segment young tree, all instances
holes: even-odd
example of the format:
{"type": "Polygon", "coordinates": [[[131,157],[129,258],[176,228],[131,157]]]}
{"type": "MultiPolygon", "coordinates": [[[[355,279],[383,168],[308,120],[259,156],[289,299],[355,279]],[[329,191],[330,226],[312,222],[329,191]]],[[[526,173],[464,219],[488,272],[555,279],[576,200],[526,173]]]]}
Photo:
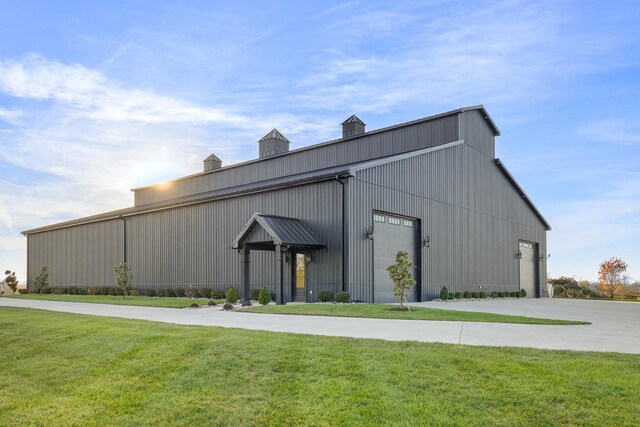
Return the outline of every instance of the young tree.
{"type": "Polygon", "coordinates": [[[128,295],[131,290],[132,285],[133,281],[133,275],[131,269],[126,262],[121,262],[114,267],[114,271],[116,275],[116,287],[122,292],[123,300],[128,295]]]}
{"type": "Polygon", "coordinates": [[[38,274],[34,280],[34,285],[33,287],[36,292],[41,294],[45,293],[48,287],[48,266],[43,266],[38,274]]]}
{"type": "MultiPolygon", "coordinates": [[[[407,251],[399,251],[396,255],[396,262],[388,267],[387,270],[390,278],[394,284],[393,291],[394,295],[398,297],[400,301],[400,306],[403,307],[403,303],[406,302],[405,294],[416,282],[413,278],[413,263],[409,260],[407,251]]],[[[406,309],[410,311],[408,304],[406,309]]]]}
{"type": "Polygon", "coordinates": [[[16,277],[16,273],[6,269],[5,273],[6,277],[4,281],[7,286],[12,289],[13,293],[15,293],[17,289],[19,283],[16,277]]]}
{"type": "Polygon", "coordinates": [[[601,290],[611,297],[613,299],[617,291],[621,289],[624,286],[627,279],[625,273],[628,267],[626,263],[619,258],[613,257],[612,259],[606,260],[600,264],[598,279],[601,290]]]}

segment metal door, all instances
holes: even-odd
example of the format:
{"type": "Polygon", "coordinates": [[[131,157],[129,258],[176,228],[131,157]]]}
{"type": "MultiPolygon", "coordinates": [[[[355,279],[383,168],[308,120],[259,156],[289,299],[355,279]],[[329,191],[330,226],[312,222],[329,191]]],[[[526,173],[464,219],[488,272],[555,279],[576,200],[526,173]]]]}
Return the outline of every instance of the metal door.
{"type": "MultiPolygon", "coordinates": [[[[398,298],[393,295],[393,284],[390,279],[386,268],[394,263],[397,252],[402,251],[408,252],[410,261],[414,264],[414,279],[416,279],[416,245],[417,225],[416,221],[387,214],[375,213],[373,218],[374,230],[374,299],[376,303],[387,303],[398,302],[398,298]]],[[[415,302],[417,298],[417,287],[413,286],[406,294],[408,302],[415,302]]]]}
{"type": "Polygon", "coordinates": [[[524,289],[527,293],[527,297],[537,297],[537,279],[538,275],[537,248],[537,244],[529,242],[519,241],[519,250],[520,258],[519,262],[520,274],[520,289],[524,289]]]}

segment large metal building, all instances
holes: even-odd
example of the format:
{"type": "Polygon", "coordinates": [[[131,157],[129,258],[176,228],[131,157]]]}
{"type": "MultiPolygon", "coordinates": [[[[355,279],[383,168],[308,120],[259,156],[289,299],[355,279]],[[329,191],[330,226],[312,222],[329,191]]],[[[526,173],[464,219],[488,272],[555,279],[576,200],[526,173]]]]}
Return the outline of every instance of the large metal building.
{"type": "Polygon", "coordinates": [[[444,285],[451,291],[516,291],[524,288],[532,298],[546,295],[546,233],[550,226],[499,159],[495,157],[495,138],[500,132],[482,105],[460,109],[366,133],[364,123],[354,115],[342,123],[342,138],[290,151],[288,139],[275,129],[260,139],[258,159],[224,167],[214,154],[204,160],[204,171],[163,184],[134,189],[134,207],[25,231],[28,242],[28,284],[32,284],[41,266],[48,266],[50,286],[113,285],[115,265],[124,260],[133,268],[136,288],[178,288],[190,283],[199,288],[268,287],[284,301],[315,301],[318,290],[349,291],[352,299],[370,302],[394,302],[386,267],[392,263],[398,250],[408,251],[415,266],[416,285],[410,294],[409,301],[433,300],[444,285]]]}

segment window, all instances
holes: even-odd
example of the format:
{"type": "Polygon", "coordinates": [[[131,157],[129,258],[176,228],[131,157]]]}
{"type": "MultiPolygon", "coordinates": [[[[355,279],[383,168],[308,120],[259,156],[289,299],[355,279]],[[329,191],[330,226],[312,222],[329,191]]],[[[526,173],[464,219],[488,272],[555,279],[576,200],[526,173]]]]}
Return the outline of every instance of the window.
{"type": "Polygon", "coordinates": [[[403,225],[406,227],[413,227],[413,221],[407,220],[403,220],[403,225]]]}
{"type": "Polygon", "coordinates": [[[402,224],[401,223],[400,219],[391,217],[389,217],[389,221],[387,221],[391,224],[398,225],[402,224]]]}
{"type": "Polygon", "coordinates": [[[374,214],[374,221],[379,222],[385,222],[385,217],[382,215],[374,214]]]}

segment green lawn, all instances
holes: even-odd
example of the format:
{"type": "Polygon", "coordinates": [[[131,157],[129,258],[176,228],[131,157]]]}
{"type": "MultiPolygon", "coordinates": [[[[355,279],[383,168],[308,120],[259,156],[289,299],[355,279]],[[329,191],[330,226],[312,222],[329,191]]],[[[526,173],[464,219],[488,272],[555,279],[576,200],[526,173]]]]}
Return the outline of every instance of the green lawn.
{"type": "MultiPolygon", "coordinates": [[[[121,305],[144,306],[162,307],[171,308],[184,308],[189,306],[194,302],[200,305],[208,304],[208,299],[168,298],[137,296],[129,296],[124,299],[120,296],[84,295],[62,295],[46,294],[42,295],[36,294],[26,294],[22,295],[3,296],[6,298],[59,301],[92,303],[121,305]]],[[[222,300],[214,300],[218,303],[223,302],[222,300]]]]}
{"type": "Polygon", "coordinates": [[[481,347],[325,337],[205,327],[193,327],[4,307],[0,311],[0,345],[3,350],[3,364],[0,373],[0,418],[2,425],[324,425],[534,425],[634,425],[640,412],[640,356],[619,354],[481,347]]]}
{"type": "Polygon", "coordinates": [[[410,312],[404,312],[393,310],[399,306],[375,304],[289,304],[283,305],[256,306],[250,309],[240,310],[255,313],[286,314],[323,316],[352,317],[421,320],[435,320],[481,322],[530,324],[551,325],[580,325],[591,324],[588,322],[537,318],[496,314],[490,313],[460,311],[417,307],[412,307],[410,312]]]}

